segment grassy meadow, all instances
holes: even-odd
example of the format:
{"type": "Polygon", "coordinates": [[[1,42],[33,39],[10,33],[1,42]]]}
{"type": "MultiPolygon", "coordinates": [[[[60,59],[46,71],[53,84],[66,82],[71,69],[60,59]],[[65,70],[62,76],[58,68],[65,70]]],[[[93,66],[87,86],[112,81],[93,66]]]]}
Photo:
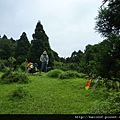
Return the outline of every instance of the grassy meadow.
{"type": "MultiPolygon", "coordinates": [[[[0,114],[87,114],[94,113],[94,110],[91,111],[91,108],[98,103],[99,103],[105,100],[105,93],[103,92],[101,87],[97,86],[95,90],[92,93],[91,90],[93,85],[91,84],[90,88],[87,90],[85,90],[85,86],[88,79],[82,78],[58,79],[60,78],[51,78],[47,76],[47,73],[42,73],[42,76],[38,76],[38,72],[33,75],[29,75],[26,73],[30,81],[28,84],[20,84],[16,83],[8,84],[0,84],[0,114]],[[22,89],[25,93],[23,98],[17,98],[11,99],[12,94],[13,96],[13,91],[18,90],[18,89],[22,89]]],[[[3,73],[0,73],[0,77],[1,77],[3,73]]]]}

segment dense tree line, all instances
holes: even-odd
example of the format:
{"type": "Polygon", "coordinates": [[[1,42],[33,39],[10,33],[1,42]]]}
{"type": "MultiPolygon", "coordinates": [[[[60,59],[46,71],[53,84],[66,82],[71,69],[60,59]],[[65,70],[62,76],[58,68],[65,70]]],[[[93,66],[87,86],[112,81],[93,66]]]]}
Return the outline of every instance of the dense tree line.
{"type": "Polygon", "coordinates": [[[73,62],[75,67],[74,68],[79,71],[87,74],[91,73],[97,75],[95,76],[100,76],[104,78],[107,78],[117,80],[119,81],[120,75],[120,18],[120,1],[118,0],[103,0],[103,4],[100,7],[99,12],[98,10],[98,15],[95,20],[96,20],[95,30],[102,35],[105,39],[101,42],[97,44],[93,45],[87,45],[85,50],[84,53],[78,54],[77,52],[73,52],[71,56],[71,57],[66,59],[66,62],[73,62]]]}
{"type": "MultiPolygon", "coordinates": [[[[40,65],[39,58],[43,51],[45,50],[47,51],[50,58],[50,61],[49,66],[53,67],[54,68],[58,68],[64,70],[74,70],[80,72],[86,73],[87,74],[91,73],[97,75],[95,76],[100,76],[106,78],[113,79],[117,79],[117,81],[120,77],[120,23],[120,11],[120,1],[118,0],[104,0],[102,6],[101,4],[100,8],[98,12],[98,15],[95,20],[96,20],[95,30],[102,35],[105,39],[101,42],[97,44],[93,45],[88,44],[83,53],[80,49],[78,52],[74,51],[72,52],[70,57],[64,58],[59,58],[58,53],[52,50],[49,43],[49,38],[46,34],[40,21],[38,21],[38,22],[35,29],[35,33],[33,33],[32,38],[33,36],[33,40],[29,41],[25,32],[22,33],[19,40],[15,40],[12,38],[10,39],[9,40],[5,34],[1,39],[0,37],[0,60],[7,60],[11,57],[15,58],[14,62],[18,65],[24,63],[22,62],[29,61],[36,62],[40,65]],[[105,5],[106,3],[107,1],[107,5],[105,5]]],[[[7,61],[5,65],[8,65],[7,61]]]]}
{"type": "Polygon", "coordinates": [[[39,61],[40,56],[45,49],[50,57],[50,60],[49,65],[52,66],[54,61],[59,61],[60,59],[57,53],[51,49],[50,45],[49,44],[49,39],[44,30],[42,25],[40,21],[39,20],[36,26],[35,31],[35,33],[31,36],[33,36],[33,40],[29,41],[27,37],[27,35],[24,31],[18,40],[8,39],[6,35],[3,35],[2,39],[1,37],[0,40],[0,60],[7,60],[11,57],[14,57],[16,62],[14,63],[17,65],[19,65],[23,63],[24,62],[37,62],[39,65],[40,68],[40,59],[39,61]]]}

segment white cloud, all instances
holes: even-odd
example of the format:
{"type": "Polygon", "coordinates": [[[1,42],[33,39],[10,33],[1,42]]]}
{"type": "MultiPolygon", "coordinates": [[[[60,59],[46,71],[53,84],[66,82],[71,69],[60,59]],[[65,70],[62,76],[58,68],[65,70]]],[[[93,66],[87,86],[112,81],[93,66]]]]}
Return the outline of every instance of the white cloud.
{"type": "Polygon", "coordinates": [[[22,32],[26,32],[29,39],[30,40],[32,39],[32,35],[34,32],[38,20],[41,20],[41,22],[46,33],[48,35],[50,44],[52,49],[57,52],[59,56],[63,57],[67,57],[70,56],[73,51],[84,50],[86,45],[88,44],[92,44],[96,43],[101,40],[100,36],[94,32],[95,20],[93,19],[97,16],[98,12],[98,8],[101,4],[102,2],[101,1],[93,0],[33,0],[10,0],[4,1],[6,0],[0,0],[0,16],[1,14],[0,23],[0,33],[1,35],[5,34],[9,37],[13,37],[15,39],[19,39],[19,38],[22,33],[22,32]]]}

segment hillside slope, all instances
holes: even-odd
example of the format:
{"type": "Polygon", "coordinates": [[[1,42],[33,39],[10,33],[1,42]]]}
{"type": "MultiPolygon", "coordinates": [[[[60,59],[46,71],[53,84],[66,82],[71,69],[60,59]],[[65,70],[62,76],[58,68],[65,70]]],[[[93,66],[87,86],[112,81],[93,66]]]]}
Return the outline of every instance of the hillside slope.
{"type": "Polygon", "coordinates": [[[38,76],[37,74],[33,76],[29,76],[29,79],[32,81],[28,84],[15,84],[17,83],[11,84],[0,84],[0,114],[86,114],[90,113],[89,109],[97,102],[104,100],[104,94],[101,94],[101,90],[100,88],[96,88],[94,92],[91,93],[91,86],[89,90],[85,90],[86,79],[79,78],[60,80],[62,79],[48,78],[45,73],[43,76],[38,76]],[[12,93],[20,87],[24,90],[22,91],[26,91],[28,93],[21,99],[10,99],[12,93]]]}

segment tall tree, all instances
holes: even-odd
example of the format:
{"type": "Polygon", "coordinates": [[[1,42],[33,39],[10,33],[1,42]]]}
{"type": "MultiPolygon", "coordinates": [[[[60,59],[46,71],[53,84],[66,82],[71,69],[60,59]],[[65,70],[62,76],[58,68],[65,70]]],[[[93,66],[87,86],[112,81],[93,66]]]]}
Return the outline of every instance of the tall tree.
{"type": "Polygon", "coordinates": [[[115,78],[117,77],[118,79],[120,76],[120,70],[119,72],[120,66],[120,33],[120,0],[104,0],[104,3],[103,3],[96,19],[96,24],[95,28],[97,32],[99,32],[102,36],[107,37],[107,39],[100,43],[101,49],[101,50],[98,56],[99,65],[100,65],[97,70],[98,70],[102,77],[115,78]],[[103,5],[107,2],[108,3],[107,6],[105,6],[103,5]]]}
{"type": "Polygon", "coordinates": [[[17,43],[16,51],[15,55],[17,62],[16,60],[17,64],[20,64],[24,62],[25,60],[26,62],[28,52],[30,48],[30,44],[28,40],[27,36],[25,32],[24,31],[20,37],[20,39],[16,41],[17,43]]]}
{"type": "Polygon", "coordinates": [[[1,38],[0,39],[0,59],[7,59],[12,56],[13,58],[14,56],[14,54],[16,45],[13,39],[12,40],[7,38],[7,36],[5,35],[1,38]]]}
{"type": "Polygon", "coordinates": [[[94,49],[94,46],[89,44],[90,45],[87,45],[84,53],[80,62],[80,68],[82,72],[89,74],[89,73],[93,73],[93,68],[94,54],[96,53],[96,49],[94,49]]]}
{"type": "Polygon", "coordinates": [[[31,36],[33,36],[33,40],[31,42],[31,46],[28,57],[28,60],[33,62],[37,62],[39,65],[40,68],[40,59],[39,61],[40,56],[43,52],[44,50],[47,51],[48,54],[50,59],[49,64],[51,67],[52,63],[53,61],[54,63],[54,56],[50,46],[49,42],[48,38],[49,39],[45,32],[43,28],[43,26],[39,20],[36,26],[35,31],[35,33],[31,36]]]}
{"type": "Polygon", "coordinates": [[[70,60],[70,62],[76,63],[80,63],[81,58],[82,58],[83,53],[80,49],[78,52],[74,51],[71,55],[70,60]]]}
{"type": "Polygon", "coordinates": [[[113,35],[119,36],[120,34],[120,0],[105,0],[104,1],[104,4],[102,4],[101,8],[100,9],[97,17],[96,18],[96,24],[95,28],[97,32],[98,32],[102,35],[106,37],[110,36],[111,34],[115,34],[113,35]],[[106,1],[108,1],[108,3],[107,7],[104,7],[105,2],[106,4],[106,1]]]}

